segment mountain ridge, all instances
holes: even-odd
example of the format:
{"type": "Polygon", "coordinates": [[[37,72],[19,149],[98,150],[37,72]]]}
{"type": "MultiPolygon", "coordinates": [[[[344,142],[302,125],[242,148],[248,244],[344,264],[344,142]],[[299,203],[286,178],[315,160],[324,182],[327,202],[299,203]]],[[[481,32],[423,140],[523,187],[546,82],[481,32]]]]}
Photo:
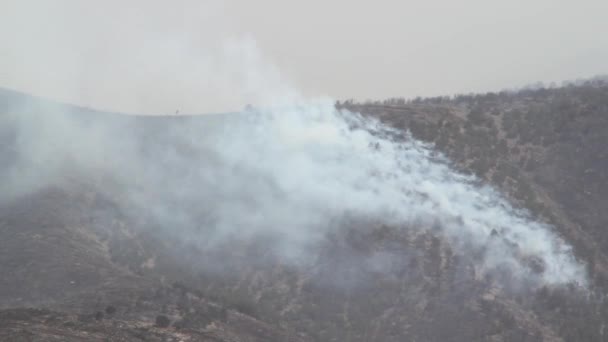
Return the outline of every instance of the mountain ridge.
{"type": "MultiPolygon", "coordinates": [[[[608,242],[601,228],[608,219],[601,209],[608,205],[607,173],[608,117],[608,86],[597,82],[556,89],[525,90],[514,94],[490,94],[411,102],[397,100],[375,104],[339,103],[336,107],[376,118],[423,141],[431,143],[461,171],[475,174],[483,182],[497,187],[519,206],[555,225],[557,233],[573,246],[576,256],[590,265],[591,293],[582,293],[576,288],[545,286],[534,290],[511,289],[497,278],[487,277],[474,268],[473,262],[432,231],[401,230],[381,222],[354,217],[317,247],[318,262],[303,270],[276,260],[266,247],[269,242],[261,239],[235,241],[230,245],[202,251],[193,245],[185,254],[173,252],[185,247],[158,234],[139,212],[130,212],[104,183],[70,181],[43,188],[9,203],[1,203],[0,224],[3,244],[0,265],[11,276],[3,279],[0,307],[4,308],[0,334],[22,331],[40,340],[49,335],[55,321],[78,322],[77,314],[91,318],[80,327],[86,332],[98,325],[131,324],[126,331],[145,321],[145,337],[174,334],[177,340],[257,341],[278,340],[326,341],[477,340],[518,341],[603,340],[603,322],[608,315],[608,307],[604,302],[608,262],[602,249],[608,242]],[[172,328],[153,328],[158,315],[169,317],[172,328]],[[95,314],[111,306],[119,312],[96,321],[95,314]],[[218,326],[228,334],[221,338],[203,335],[218,326]],[[50,312],[30,311],[23,306],[46,307],[50,312]],[[26,315],[24,320],[14,319],[12,315],[26,315]],[[245,324],[236,318],[250,316],[245,324]],[[211,266],[221,264],[221,273],[211,266]]],[[[171,116],[140,127],[142,136],[163,142],[171,116]]],[[[10,144],[6,143],[0,154],[10,162],[10,144]]],[[[3,112],[12,111],[9,101],[1,100],[3,112]]],[[[0,134],[2,141],[15,141],[14,135],[0,134]]],[[[137,340],[127,333],[115,340],[137,340]]],[[[202,116],[188,120],[220,120],[202,116]]],[[[136,118],[137,125],[148,119],[136,118]]]]}

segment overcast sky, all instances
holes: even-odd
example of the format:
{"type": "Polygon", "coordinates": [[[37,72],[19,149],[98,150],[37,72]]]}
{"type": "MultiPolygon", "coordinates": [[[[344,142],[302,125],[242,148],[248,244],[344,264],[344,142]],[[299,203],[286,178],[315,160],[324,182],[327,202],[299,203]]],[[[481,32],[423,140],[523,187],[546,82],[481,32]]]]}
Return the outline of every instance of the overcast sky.
{"type": "Polygon", "coordinates": [[[212,112],[239,109],[248,103],[261,104],[275,102],[285,98],[327,96],[338,99],[379,99],[397,96],[412,97],[498,90],[521,86],[538,81],[550,82],[608,74],[608,0],[519,0],[503,1],[481,0],[439,1],[427,0],[325,1],[249,0],[205,1],[185,0],[169,1],[135,0],[126,1],[34,0],[0,0],[0,86],[21,90],[63,101],[104,109],[141,113],[212,112]]]}

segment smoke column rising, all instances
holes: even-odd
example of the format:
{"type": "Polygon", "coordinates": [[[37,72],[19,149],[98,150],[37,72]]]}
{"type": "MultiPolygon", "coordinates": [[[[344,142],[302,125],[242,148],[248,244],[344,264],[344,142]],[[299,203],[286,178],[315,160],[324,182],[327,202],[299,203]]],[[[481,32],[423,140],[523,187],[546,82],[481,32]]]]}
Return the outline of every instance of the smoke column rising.
{"type": "MultiPolygon", "coordinates": [[[[348,215],[379,221],[404,229],[438,229],[436,233],[446,238],[457,252],[465,254],[471,249],[483,251],[478,267],[485,271],[506,270],[516,279],[531,279],[545,284],[586,283],[585,267],[576,261],[567,245],[545,224],[512,207],[497,191],[451,169],[448,162],[430,146],[367,117],[334,108],[332,99],[305,100],[272,63],[268,63],[252,38],[198,45],[199,34],[189,34],[188,26],[164,31],[163,15],[137,17],[138,28],[121,41],[120,49],[101,54],[97,42],[114,39],[100,29],[90,37],[79,35],[77,29],[63,26],[65,22],[84,26],[100,17],[83,18],[64,9],[52,8],[54,16],[42,16],[35,3],[24,7],[14,3],[16,13],[24,14],[24,31],[14,36],[20,48],[6,59],[17,66],[14,70],[36,70],[53,72],[57,93],[71,99],[92,84],[103,83],[121,106],[135,113],[140,108],[159,108],[159,112],[172,111],[183,102],[189,109],[208,101],[221,106],[239,101],[260,106],[240,113],[199,117],[153,118],[78,112],[59,105],[30,100],[8,109],[0,118],[1,134],[14,134],[12,156],[2,170],[0,199],[9,200],[50,185],[68,184],[76,178],[88,179],[134,214],[148,217],[172,237],[205,244],[222,242],[234,235],[243,237],[272,236],[277,252],[288,261],[306,257],[307,246],[313,245],[333,229],[332,223],[348,215]],[[33,37],[48,31],[54,36],[41,48],[33,37]],[[542,264],[543,272],[532,271],[526,260],[536,260],[542,264]],[[49,57],[52,66],[37,63],[39,56],[49,57]],[[124,73],[119,83],[111,78],[112,73],[124,73]],[[109,71],[99,77],[96,67],[109,71]]],[[[121,30],[129,19],[116,23],[121,30]]],[[[194,15],[185,22],[199,23],[194,15]]],[[[124,10],[132,15],[136,7],[124,10]]],[[[178,11],[170,15],[188,15],[178,11]]]]}
{"type": "Polygon", "coordinates": [[[313,245],[331,230],[332,222],[348,215],[370,219],[405,229],[435,229],[451,243],[456,252],[466,254],[469,248],[484,251],[478,266],[484,271],[491,272],[499,269],[511,273],[514,279],[531,279],[544,284],[586,283],[585,268],[575,260],[570,249],[552,232],[550,227],[513,208],[497,191],[451,169],[448,162],[430,146],[414,139],[409,134],[391,129],[371,118],[354,113],[336,110],[331,100],[321,100],[314,103],[254,110],[224,115],[181,118],[143,118],[103,115],[88,118],[75,114],[41,112],[41,108],[21,112],[11,120],[18,126],[17,143],[20,161],[6,182],[15,189],[33,189],[50,184],[57,184],[68,175],[83,174],[100,182],[100,190],[121,201],[125,207],[149,217],[168,234],[184,241],[219,242],[236,235],[241,237],[272,236],[277,250],[286,260],[302,258],[306,253],[306,246],[313,245]],[[543,263],[543,272],[533,272],[525,261],[532,258],[543,263]]]}

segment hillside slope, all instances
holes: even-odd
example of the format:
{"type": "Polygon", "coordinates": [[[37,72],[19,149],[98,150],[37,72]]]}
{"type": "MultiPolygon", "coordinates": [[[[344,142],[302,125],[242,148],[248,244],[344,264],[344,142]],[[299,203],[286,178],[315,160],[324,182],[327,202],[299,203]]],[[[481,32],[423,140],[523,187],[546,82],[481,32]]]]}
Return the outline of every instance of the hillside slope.
{"type": "MultiPolygon", "coordinates": [[[[239,236],[211,246],[194,239],[212,232],[206,225],[216,203],[189,202],[188,191],[166,201],[178,201],[170,221],[157,221],[150,214],[157,203],[153,201],[189,175],[177,165],[150,195],[146,209],[130,207],[122,189],[128,185],[97,169],[59,169],[61,176],[39,186],[40,173],[10,167],[19,163],[20,132],[5,124],[0,130],[0,174],[6,179],[28,179],[32,190],[23,195],[0,196],[0,283],[0,337],[17,340],[78,340],[305,341],[603,341],[608,312],[603,296],[608,289],[608,236],[604,229],[608,221],[608,124],[608,84],[593,82],[570,87],[414,101],[395,100],[369,104],[342,103],[336,107],[374,117],[402,131],[409,130],[415,138],[432,143],[452,161],[454,167],[498,188],[519,207],[552,224],[590,270],[590,288],[513,283],[508,274],[483,274],[478,270],[477,253],[456,248],[434,227],[400,227],[377,219],[354,214],[332,223],[336,226],[313,246],[305,264],[287,262],[273,253],[269,236],[239,236]],[[186,243],[167,233],[179,228],[177,217],[186,209],[200,219],[186,243]],[[169,318],[170,327],[157,323],[158,316],[169,318]]],[[[137,155],[154,163],[165,150],[153,146],[171,145],[170,160],[201,158],[204,163],[217,163],[218,157],[171,136],[173,128],[229,129],[238,114],[208,117],[132,118],[33,100],[25,95],[5,91],[0,94],[0,113],[23,113],[27,111],[69,112],[90,125],[97,121],[108,123],[119,141],[128,134],[143,142],[137,155]]],[[[35,160],[41,171],[54,167],[54,160],[35,160]]],[[[527,260],[531,272],[543,272],[542,262],[527,260]]],[[[219,168],[223,172],[251,175],[238,168],[219,168]]],[[[261,189],[274,189],[271,181],[261,189]]]]}

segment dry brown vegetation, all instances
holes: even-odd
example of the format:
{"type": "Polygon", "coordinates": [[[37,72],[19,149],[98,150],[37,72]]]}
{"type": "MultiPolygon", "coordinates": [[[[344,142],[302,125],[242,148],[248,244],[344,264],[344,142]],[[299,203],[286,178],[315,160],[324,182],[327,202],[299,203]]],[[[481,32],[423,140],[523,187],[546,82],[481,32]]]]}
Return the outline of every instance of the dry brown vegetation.
{"type": "MultiPolygon", "coordinates": [[[[604,325],[608,320],[608,305],[603,302],[608,286],[608,231],[608,120],[608,84],[601,81],[590,81],[565,87],[414,100],[397,99],[365,103],[343,102],[336,107],[374,116],[397,128],[411,131],[414,137],[435,144],[461,171],[474,173],[509,196],[517,205],[553,224],[560,235],[573,245],[577,256],[588,264],[592,279],[589,293],[573,288],[512,289],[499,277],[478,276],[470,255],[459,254],[431,230],[404,230],[357,218],[346,223],[317,248],[318,261],[306,269],[293,268],[269,257],[263,241],[235,241],[233,245],[202,251],[191,245],[187,253],[173,253],[175,242],[157,237],[115,202],[86,182],[46,189],[0,207],[0,309],[0,340],[123,341],[405,341],[605,341],[604,325]],[[391,256],[388,271],[366,266],[370,257],[380,253],[391,256]],[[222,272],[204,266],[221,260],[222,272]]],[[[0,146],[0,160],[11,162],[9,143],[0,146]]],[[[0,132],[0,138],[10,142],[10,134],[0,132]]],[[[1,104],[14,94],[2,97],[1,104]]],[[[152,132],[158,123],[149,123],[152,132]]]]}

